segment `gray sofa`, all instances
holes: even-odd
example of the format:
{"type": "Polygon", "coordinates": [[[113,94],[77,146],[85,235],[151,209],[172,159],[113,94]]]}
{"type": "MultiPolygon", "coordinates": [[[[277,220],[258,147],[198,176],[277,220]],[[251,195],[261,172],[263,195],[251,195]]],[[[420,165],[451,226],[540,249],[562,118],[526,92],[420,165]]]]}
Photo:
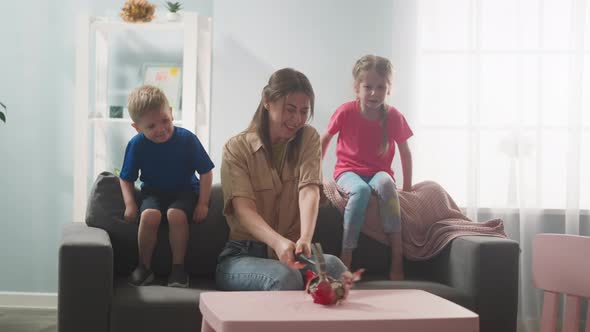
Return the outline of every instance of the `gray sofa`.
{"type": "MultiPolygon", "coordinates": [[[[64,225],[59,255],[58,332],[101,332],[160,331],[191,332],[200,331],[201,315],[197,306],[200,292],[215,290],[214,277],[217,256],[227,239],[228,229],[222,213],[222,192],[218,185],[213,187],[209,215],[203,224],[191,224],[189,245],[185,265],[191,276],[191,286],[188,290],[162,286],[169,270],[171,256],[166,236],[161,236],[153,260],[153,269],[159,277],[155,285],[136,288],[127,285],[126,278],[137,262],[137,226],[121,221],[123,205],[116,177],[105,173],[100,175],[91,195],[87,217],[87,224],[73,223],[64,225]]],[[[364,279],[354,287],[364,289],[416,288],[426,290],[468,308],[480,315],[480,332],[516,332],[519,250],[518,244],[512,240],[482,236],[466,236],[455,239],[436,257],[427,261],[405,261],[407,281],[395,282],[386,279],[390,249],[362,235],[352,263],[367,269],[364,279]]],[[[320,208],[314,241],[320,242],[327,253],[336,254],[340,251],[342,217],[335,207],[327,205],[320,208]]]]}

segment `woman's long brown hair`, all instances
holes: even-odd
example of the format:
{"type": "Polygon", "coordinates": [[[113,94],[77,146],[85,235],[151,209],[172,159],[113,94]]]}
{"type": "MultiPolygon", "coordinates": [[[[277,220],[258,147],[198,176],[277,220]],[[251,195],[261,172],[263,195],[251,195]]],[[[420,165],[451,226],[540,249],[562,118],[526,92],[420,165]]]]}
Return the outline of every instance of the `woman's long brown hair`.
{"type": "MultiPolygon", "coordinates": [[[[265,102],[273,102],[292,93],[300,92],[308,96],[310,100],[310,118],[312,118],[314,113],[314,101],[315,97],[313,89],[309,80],[304,74],[291,68],[283,68],[273,73],[269,79],[268,84],[263,88],[262,93],[261,100],[248,128],[247,131],[252,131],[257,133],[263,144],[269,160],[272,160],[271,153],[272,149],[271,146],[268,109],[264,107],[265,102]]],[[[287,151],[287,160],[292,161],[296,159],[301,149],[301,138],[302,132],[300,129],[291,143],[287,151]]]]}

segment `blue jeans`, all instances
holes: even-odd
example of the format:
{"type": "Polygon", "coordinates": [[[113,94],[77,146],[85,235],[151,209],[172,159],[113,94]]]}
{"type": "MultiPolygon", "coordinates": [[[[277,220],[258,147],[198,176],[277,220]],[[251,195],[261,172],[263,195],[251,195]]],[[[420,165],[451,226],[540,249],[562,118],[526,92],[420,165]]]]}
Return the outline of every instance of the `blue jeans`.
{"type": "MultiPolygon", "coordinates": [[[[277,260],[267,258],[267,247],[264,243],[255,241],[236,241],[230,240],[226,244],[219,257],[216,273],[216,284],[218,289],[228,291],[256,291],[279,290],[303,290],[305,286],[305,272],[310,269],[310,264],[301,270],[293,269],[277,260]]],[[[328,275],[340,280],[340,275],[348,269],[337,257],[330,255],[324,255],[326,262],[326,268],[328,275]]]]}
{"type": "Polygon", "coordinates": [[[393,233],[401,231],[401,220],[399,200],[395,183],[390,175],[386,172],[379,172],[372,176],[363,177],[358,175],[353,172],[345,172],[340,175],[336,181],[339,186],[349,195],[348,202],[345,208],[344,214],[343,237],[342,248],[351,250],[356,248],[360,232],[365,219],[365,215],[366,211],[372,191],[376,192],[378,198],[379,214],[385,233],[393,233]]]}

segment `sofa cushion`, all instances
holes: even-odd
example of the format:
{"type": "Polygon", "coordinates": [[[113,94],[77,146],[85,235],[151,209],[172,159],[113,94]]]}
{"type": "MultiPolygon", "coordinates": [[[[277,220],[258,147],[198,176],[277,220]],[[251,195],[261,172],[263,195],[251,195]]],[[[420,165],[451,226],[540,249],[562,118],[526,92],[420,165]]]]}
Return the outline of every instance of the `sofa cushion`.
{"type": "MultiPolygon", "coordinates": [[[[110,332],[116,332],[143,331],[141,332],[160,331],[189,332],[200,331],[201,325],[201,316],[198,304],[200,292],[214,290],[214,280],[207,278],[192,278],[190,284],[192,288],[184,289],[155,285],[140,287],[129,286],[124,278],[118,278],[115,282],[115,293],[113,299],[110,321],[111,325],[110,332]]],[[[162,284],[165,280],[158,280],[162,284]]]]}
{"type": "Polygon", "coordinates": [[[362,280],[355,284],[354,289],[418,289],[423,290],[448,300],[471,310],[475,309],[473,296],[458,289],[439,283],[429,281],[419,280],[392,281],[372,278],[371,276],[367,276],[362,280]]]}
{"type": "MultiPolygon", "coordinates": [[[[113,247],[114,257],[114,270],[116,275],[128,275],[136,267],[138,260],[138,246],[137,242],[138,224],[124,222],[124,215],[125,205],[123,199],[118,177],[108,172],[99,174],[91,190],[86,213],[86,222],[88,226],[104,229],[109,235],[113,247]]],[[[209,213],[205,221],[199,224],[189,223],[189,241],[185,261],[186,270],[192,275],[213,277],[215,270],[217,257],[226,242],[229,231],[222,213],[223,198],[220,186],[216,185],[212,188],[210,202],[209,213]]],[[[172,259],[168,236],[168,226],[167,222],[162,222],[158,234],[158,240],[152,259],[152,268],[157,275],[167,275],[170,271],[172,259]]],[[[136,198],[139,207],[140,193],[137,189],[136,198]]]]}
{"type": "MultiPolygon", "coordinates": [[[[100,228],[106,231],[109,235],[113,249],[114,267],[115,273],[127,275],[134,269],[137,264],[138,259],[137,230],[137,225],[125,222],[123,218],[125,207],[120,186],[118,177],[108,172],[104,172],[99,174],[92,187],[88,200],[86,215],[86,223],[88,226],[100,228]]],[[[135,197],[139,197],[138,191],[135,197]]]]}
{"type": "MultiPolygon", "coordinates": [[[[366,271],[365,275],[377,275],[384,279],[388,276],[391,258],[391,251],[390,247],[378,242],[361,232],[359,237],[357,249],[353,251],[352,270],[364,268],[366,271]]],[[[325,253],[340,256],[343,230],[343,219],[342,215],[336,207],[330,203],[326,203],[320,207],[313,242],[320,242],[325,253]]],[[[439,281],[444,281],[442,274],[446,273],[447,266],[438,262],[440,256],[448,255],[449,245],[436,256],[428,260],[416,261],[405,260],[404,265],[405,276],[409,279],[439,281]]]]}
{"type": "MultiPolygon", "coordinates": [[[[321,243],[324,252],[333,255],[339,256],[341,251],[343,228],[343,216],[335,206],[328,202],[320,206],[313,241],[321,243]]],[[[380,274],[384,276],[388,274],[391,255],[390,248],[370,238],[364,234],[360,233],[357,249],[353,251],[353,258],[352,265],[353,269],[364,268],[369,274],[380,274]]]]}

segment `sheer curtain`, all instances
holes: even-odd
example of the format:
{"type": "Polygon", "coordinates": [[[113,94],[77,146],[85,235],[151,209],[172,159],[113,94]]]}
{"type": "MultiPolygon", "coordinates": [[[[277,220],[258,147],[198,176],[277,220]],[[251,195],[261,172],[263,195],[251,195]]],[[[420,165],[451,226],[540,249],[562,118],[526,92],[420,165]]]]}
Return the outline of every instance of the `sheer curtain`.
{"type": "Polygon", "coordinates": [[[408,46],[414,60],[408,61],[415,69],[411,95],[398,97],[413,109],[406,111],[415,132],[412,144],[415,182],[429,179],[437,181],[447,189],[472,220],[481,221],[496,217],[503,218],[508,236],[521,245],[519,324],[520,331],[536,331],[541,311],[542,294],[532,286],[531,265],[531,241],[535,233],[546,232],[590,235],[590,98],[590,0],[420,0],[414,1],[398,1],[397,9],[415,15],[415,29],[402,29],[405,33],[397,33],[398,45],[408,46]]]}

